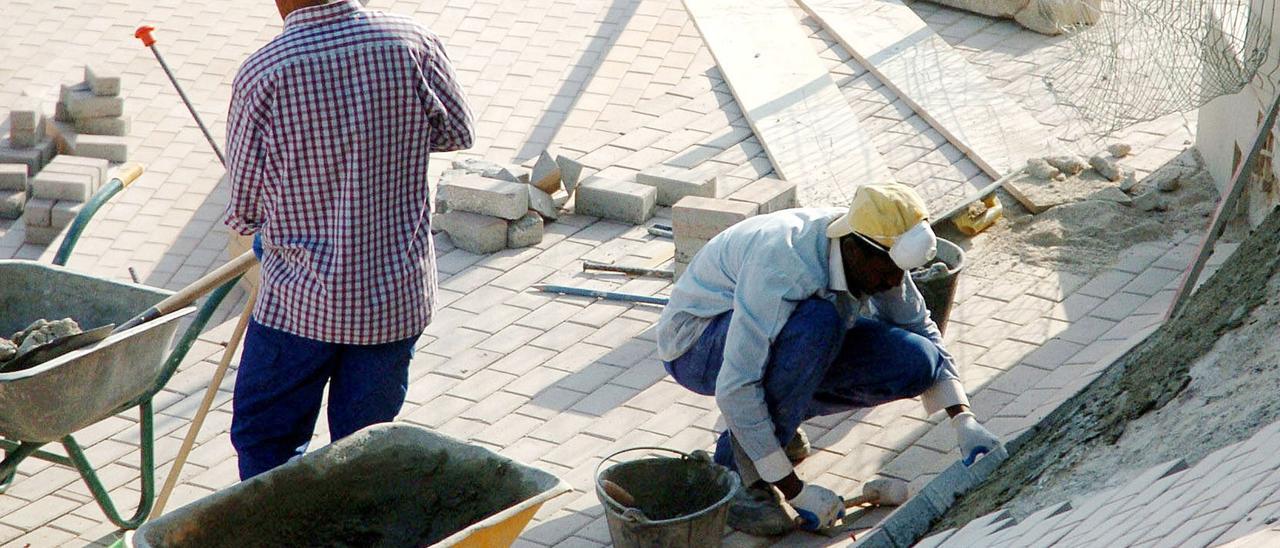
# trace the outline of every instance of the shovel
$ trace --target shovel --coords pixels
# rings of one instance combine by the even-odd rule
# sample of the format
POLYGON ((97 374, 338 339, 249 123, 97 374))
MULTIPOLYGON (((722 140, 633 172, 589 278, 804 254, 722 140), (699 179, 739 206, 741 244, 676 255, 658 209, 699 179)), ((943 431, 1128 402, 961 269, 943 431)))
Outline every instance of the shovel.
POLYGON ((207 293, 233 278, 242 274, 258 262, 252 251, 248 251, 192 283, 138 315, 118 326, 109 324, 76 334, 60 337, 42 345, 37 346, 0 367, 0 374, 26 369, 76 350, 99 342, 114 334, 122 332, 187 306, 207 293))

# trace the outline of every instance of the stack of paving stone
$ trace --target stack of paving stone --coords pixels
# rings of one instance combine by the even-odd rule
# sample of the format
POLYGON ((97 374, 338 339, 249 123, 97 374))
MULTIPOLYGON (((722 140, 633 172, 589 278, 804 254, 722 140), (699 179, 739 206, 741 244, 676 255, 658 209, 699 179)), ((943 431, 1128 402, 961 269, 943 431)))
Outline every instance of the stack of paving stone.
POLYGON ((27 176, 33 175, 52 159, 57 152, 52 140, 48 139, 45 134, 46 118, 35 100, 23 97, 15 107, 11 109, 7 123, 8 129, 7 135, 0 142, 0 164, 21 164, 25 166, 27 176))
POLYGON ((659 180, 655 187, 661 195, 663 185, 667 185, 668 198, 678 196, 672 210, 672 226, 675 248, 674 270, 677 278, 682 274, 696 253, 712 238, 729 227, 754 215, 771 213, 784 209, 796 207, 796 184, 770 178, 765 178, 746 186, 725 199, 690 194, 681 196, 678 191, 673 192, 669 189, 690 189, 699 187, 682 181, 666 179, 677 183, 672 184, 659 180))
POLYGON ((541 242, 544 234, 544 223, 556 221, 559 211, 572 195, 582 171, 581 165, 563 156, 557 157, 544 150, 531 170, 518 166, 510 166, 474 159, 455 161, 452 168, 442 175, 435 206, 438 213, 433 217, 433 226, 449 234, 455 246, 473 253, 486 254, 509 248, 528 247, 541 242))
POLYGON ((103 159, 113 162, 125 162, 128 158, 127 136, 131 120, 124 115, 124 101, 120 95, 121 81, 119 76, 98 74, 89 67, 85 67, 85 81, 73 86, 63 86, 55 112, 55 121, 49 124, 49 133, 56 141, 59 153, 103 159))
POLYGON ((44 246, 51 243, 64 228, 69 225, 89 198, 107 179, 108 163, 105 159, 65 155, 58 155, 34 177, 30 179, 30 199, 26 202, 24 217, 26 228, 25 242, 44 246))

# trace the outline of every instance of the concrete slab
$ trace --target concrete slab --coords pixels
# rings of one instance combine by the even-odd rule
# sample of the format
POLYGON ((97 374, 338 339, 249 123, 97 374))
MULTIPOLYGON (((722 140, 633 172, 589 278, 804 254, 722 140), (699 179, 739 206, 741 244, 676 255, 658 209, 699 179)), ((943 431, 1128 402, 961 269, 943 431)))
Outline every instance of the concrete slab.
POLYGON ((767 0, 745 3, 734 0, 685 0, 685 6, 700 31, 754 133, 758 137, 780 178, 798 184, 801 205, 847 205, 857 184, 863 181, 890 181, 894 177, 809 42, 788 4, 781 0, 767 0))

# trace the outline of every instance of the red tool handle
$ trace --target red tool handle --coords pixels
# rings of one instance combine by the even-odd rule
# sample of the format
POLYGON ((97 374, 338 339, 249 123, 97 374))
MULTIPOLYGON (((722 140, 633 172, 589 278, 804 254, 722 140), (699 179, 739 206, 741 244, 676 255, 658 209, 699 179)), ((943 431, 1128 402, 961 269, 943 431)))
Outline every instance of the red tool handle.
POLYGON ((155 30, 155 28, 147 25, 139 26, 135 33, 135 37, 141 40, 144 46, 150 47, 155 44, 155 40, 151 33, 155 30))

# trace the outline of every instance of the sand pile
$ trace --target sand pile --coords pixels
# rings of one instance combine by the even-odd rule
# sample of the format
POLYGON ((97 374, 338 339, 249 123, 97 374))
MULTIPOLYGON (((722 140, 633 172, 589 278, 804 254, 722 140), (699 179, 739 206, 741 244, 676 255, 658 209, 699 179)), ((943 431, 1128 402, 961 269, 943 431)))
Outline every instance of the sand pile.
POLYGON ((1114 262, 1120 251, 1140 242, 1169 239, 1176 234, 1204 230, 1214 209, 1218 193, 1197 151, 1189 149, 1152 174, 1121 189, 1126 181, 1111 181, 1090 168, 1054 183, 1072 187, 1075 195, 1070 201, 1033 216, 1006 193, 1000 197, 1005 207, 1005 219, 968 242, 969 254, 973 259, 968 268, 970 274, 985 278, 997 278, 1012 263, 1021 263, 1090 276, 1114 262))

